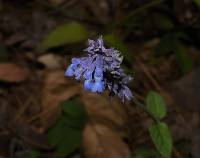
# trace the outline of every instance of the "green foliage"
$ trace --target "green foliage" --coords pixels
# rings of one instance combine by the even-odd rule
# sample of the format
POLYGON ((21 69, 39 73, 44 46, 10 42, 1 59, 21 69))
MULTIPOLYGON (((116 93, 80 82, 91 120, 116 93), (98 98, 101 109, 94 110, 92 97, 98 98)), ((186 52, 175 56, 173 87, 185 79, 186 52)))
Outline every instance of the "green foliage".
POLYGON ((174 49, 176 56, 177 62, 180 68, 181 68, 182 74, 185 74, 189 72, 193 69, 193 61, 192 59, 188 54, 184 46, 185 45, 183 45, 179 42, 177 41, 175 44, 175 51, 174 49))
POLYGON ((146 101, 147 105, 147 109, 150 113, 156 117, 156 118, 161 119, 165 117, 167 112, 165 103, 163 99, 158 93, 154 91, 150 91, 148 94, 146 101))
POLYGON ((141 147, 135 150, 135 154, 134 154, 133 158, 160 158, 160 154, 154 150, 150 149, 146 147, 141 147))
POLYGON ((73 100, 64 102, 62 105, 63 111, 63 113, 61 117, 58 121, 55 126, 48 131, 48 138, 51 145, 55 147, 56 151, 57 158, 61 158, 65 157, 73 152, 79 148, 80 148, 82 141, 82 131, 86 121, 86 115, 85 110, 82 104, 80 103, 78 98, 74 98, 73 100))
MULTIPOLYGON (((156 119, 154 123, 149 127, 149 131, 152 139, 157 149, 160 153, 162 155, 166 158, 170 158, 171 157, 172 145, 172 139, 170 131, 165 123, 160 122, 159 120, 164 118, 165 117, 167 112, 165 103, 163 99, 158 93, 154 91, 150 91, 148 94, 146 101, 147 105, 147 109, 156 119)), ((141 158, 143 158, 142 156, 141 158)))
POLYGON ((200 0, 194 0, 195 3, 199 6, 200 6, 200 0))
POLYGON ((22 155, 17 158, 39 158, 40 157, 40 153, 38 151, 34 150, 33 149, 32 151, 25 153, 22 155))
POLYGON ((169 53, 174 52, 175 53, 177 62, 182 73, 183 74, 185 74, 189 72, 193 69, 193 61, 192 59, 187 52, 184 46, 179 40, 179 38, 186 38, 185 34, 177 33, 175 34, 166 34, 162 37, 160 42, 155 49, 155 53, 158 55, 165 55, 169 53))
POLYGON ((42 43, 42 48, 47 49, 60 46, 67 44, 71 44, 80 42, 86 39, 88 35, 87 31, 84 26, 79 23, 75 22, 70 22, 72 23, 67 23, 62 25, 58 27, 47 36, 42 43))
POLYGON ((84 127, 86 120, 86 115, 84 107, 78 98, 76 98, 70 101, 64 102, 62 107, 64 115, 69 119, 66 119, 66 123, 70 126, 74 127, 78 129, 82 129, 84 127))
POLYGON ((170 131, 168 127, 165 123, 155 123, 157 124, 152 124, 149 129, 150 134, 153 141, 157 149, 161 154, 162 155, 166 158, 170 158, 171 157, 172 147, 172 139, 170 131))

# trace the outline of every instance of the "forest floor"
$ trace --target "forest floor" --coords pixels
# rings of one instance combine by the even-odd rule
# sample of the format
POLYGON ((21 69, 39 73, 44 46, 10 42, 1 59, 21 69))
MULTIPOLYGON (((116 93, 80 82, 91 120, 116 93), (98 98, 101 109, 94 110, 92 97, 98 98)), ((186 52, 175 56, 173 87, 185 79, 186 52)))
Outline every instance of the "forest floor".
MULTIPOLYGON (((82 150, 86 157, 101 157, 118 158, 127 157, 130 153, 138 151, 144 144, 149 146, 154 149, 148 133, 148 126, 151 122, 151 118, 140 108, 132 106, 128 103, 124 104, 117 98, 110 99, 107 94, 96 94, 84 91, 82 84, 64 76, 65 70, 72 56, 81 56, 86 45, 87 40, 76 44, 72 43, 60 47, 43 50, 40 46, 42 42, 45 38, 54 28, 72 20, 80 21, 90 31, 90 37, 97 37, 98 33, 103 34, 105 29, 101 29, 107 21, 106 16, 106 8, 95 11, 88 6, 95 4, 90 3, 86 5, 78 4, 76 0, 71 0, 67 2, 56 0, 48 1, 46 4, 39 1, 34 1, 26 2, 22 0, 12 1, 2 2, 0 9, 0 102, 0 157, 15 157, 25 151, 38 150, 41 152, 41 157, 48 158, 56 156, 48 140, 48 132, 56 123, 62 114, 62 108, 61 103, 69 101, 73 98, 77 98, 84 106, 88 116, 88 121, 83 131, 83 144, 81 150, 76 151, 70 156, 76 158, 81 157, 82 150), (91 18, 85 10, 94 14, 94 18, 91 18), (94 21, 96 17, 99 21, 94 21)), ((134 97, 144 103, 147 95, 150 90, 154 90, 160 93, 166 101, 168 114, 164 120, 169 126, 172 132, 174 145, 173 150, 173 158, 199 158, 200 140, 200 71, 199 63, 200 59, 200 49, 193 45, 187 44, 180 48, 189 54, 193 64, 192 69, 184 69, 177 60, 177 54, 171 53, 166 55, 156 56, 154 52, 156 47, 161 41, 160 37, 152 36, 144 40, 129 39, 124 42, 125 47, 130 51, 125 56, 125 68, 128 73, 133 74, 134 79, 131 85, 134 97)), ((180 61, 187 65, 187 57, 180 61)), ((116 34, 120 35, 121 29, 116 29, 116 34)))

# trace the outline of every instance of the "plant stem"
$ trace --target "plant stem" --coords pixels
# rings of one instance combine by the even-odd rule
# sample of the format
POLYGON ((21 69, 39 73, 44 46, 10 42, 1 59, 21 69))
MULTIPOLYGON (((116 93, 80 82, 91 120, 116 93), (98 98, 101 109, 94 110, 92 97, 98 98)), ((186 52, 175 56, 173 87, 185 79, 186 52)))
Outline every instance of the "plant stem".
POLYGON ((147 106, 137 100, 138 99, 134 98, 131 100, 131 102, 144 110, 152 119, 155 123, 159 123, 160 122, 158 118, 157 118, 153 115, 152 115, 151 111, 150 113, 146 107, 147 106))

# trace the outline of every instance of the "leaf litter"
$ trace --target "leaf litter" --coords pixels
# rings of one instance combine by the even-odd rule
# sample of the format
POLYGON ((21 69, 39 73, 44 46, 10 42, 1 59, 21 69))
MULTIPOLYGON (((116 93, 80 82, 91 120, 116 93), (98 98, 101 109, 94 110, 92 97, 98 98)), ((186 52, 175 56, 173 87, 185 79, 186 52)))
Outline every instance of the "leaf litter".
MULTIPOLYGON (((136 108, 131 108, 121 104, 116 99, 110 100, 104 95, 99 95, 83 91, 81 85, 71 80, 64 77, 64 70, 57 60, 53 61, 55 56, 60 56, 63 60, 63 55, 58 55, 59 49, 52 50, 53 54, 50 58, 35 48, 46 33, 56 26, 66 21, 66 16, 63 16, 60 11, 56 11, 60 16, 52 17, 35 7, 31 13, 22 7, 13 7, 9 2, 5 2, 11 11, 7 16, 4 12, 1 22, 1 30, 0 39, 12 54, 9 54, 12 60, 7 63, 0 63, 0 79, 3 84, 0 88, 0 141, 0 156, 9 157, 10 154, 8 150, 11 144, 15 144, 18 147, 26 146, 29 149, 36 148, 40 150, 45 150, 41 157, 54 157, 54 152, 49 150, 49 145, 46 141, 46 131, 54 125, 57 121, 62 112, 60 104, 64 101, 69 100, 75 96, 80 95, 89 117, 89 120, 85 127, 83 134, 83 152, 86 157, 107 157, 111 158, 130 157, 130 152, 140 145, 145 144, 151 145, 147 132, 148 117, 142 111, 136 108), (33 55, 37 54, 34 60, 40 58, 39 61, 45 65, 47 69, 32 68, 24 57, 28 49, 32 49, 33 55), (19 60, 15 55, 20 56, 23 61, 22 67, 14 64, 16 59, 19 60), (24 18, 15 18, 20 14, 24 15, 24 18), (27 26, 27 20, 29 25, 27 29, 23 29, 27 26), (7 33, 12 34, 7 38, 7 33), (17 139, 17 143, 10 143, 8 142, 16 142, 17 139), (35 25, 40 24, 40 26, 35 25)), ((198 97, 192 100, 192 105, 189 105, 193 95, 199 88, 193 84, 196 77, 189 78, 194 74, 188 74, 188 78, 184 78, 185 81, 178 81, 174 83, 176 79, 181 78, 180 73, 173 54, 166 57, 155 58, 152 54, 154 46, 148 45, 148 49, 143 43, 135 43, 135 45, 131 42, 129 45, 129 50, 134 50, 134 54, 143 66, 133 62, 132 65, 137 75, 133 87, 136 97, 143 101, 146 94, 149 90, 154 89, 159 90, 161 94, 172 87, 176 87, 171 90, 176 103, 180 104, 181 112, 177 110, 179 107, 168 99, 170 119, 166 119, 172 127, 175 136, 178 136, 176 142, 185 139, 192 142, 192 148, 190 152, 194 157, 198 157, 199 139, 198 135, 199 131, 199 113, 193 109, 198 109, 198 97), (185 107, 189 108, 189 112, 185 112, 185 107), (177 94, 174 94, 174 89, 178 89, 177 94), (190 120, 189 125, 183 120, 190 120), (189 84, 189 88, 185 89, 189 84), (196 129, 194 133, 192 129, 196 129)), ((98 11, 102 9, 93 10, 99 5, 92 6, 98 2, 88 4, 88 5, 96 17, 101 17, 101 23, 105 23, 103 13, 98 11)), ((198 52, 194 61, 198 61, 199 57, 198 52)), ((20 6, 27 5, 27 2, 22 5, 20 0, 20 6)), ((68 45, 64 45, 69 49, 68 45)), ((77 157, 81 157, 79 153, 77 157)))

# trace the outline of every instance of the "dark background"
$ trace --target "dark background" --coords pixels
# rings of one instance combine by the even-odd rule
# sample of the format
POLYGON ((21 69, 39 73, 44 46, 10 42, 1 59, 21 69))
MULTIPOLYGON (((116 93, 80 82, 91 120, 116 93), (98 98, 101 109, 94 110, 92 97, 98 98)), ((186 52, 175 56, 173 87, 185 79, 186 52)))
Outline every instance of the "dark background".
POLYGON ((127 73, 132 75, 134 79, 130 86, 135 98, 144 103, 149 90, 154 90, 161 94, 166 102, 168 114, 164 121, 169 125, 173 138, 173 145, 172 158, 199 158, 200 140, 200 67, 200 0, 194 0, 0 0, 0 157, 11 158, 17 157, 34 158, 40 157, 45 158, 63 157, 76 158, 124 158, 128 157, 139 158, 154 158, 161 157, 156 150, 151 140, 147 129, 151 119, 144 111, 127 103, 123 104, 116 98, 110 99, 106 92, 100 95, 84 91, 81 83, 64 76, 65 69, 70 63, 71 57, 78 57, 86 55, 82 50, 87 47, 87 38, 96 39, 102 35, 107 47, 113 47, 119 50, 124 57, 123 67, 127 73))

